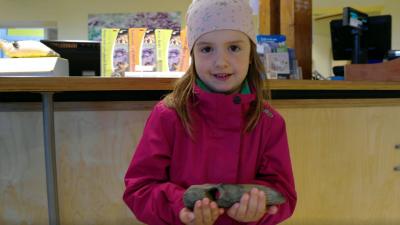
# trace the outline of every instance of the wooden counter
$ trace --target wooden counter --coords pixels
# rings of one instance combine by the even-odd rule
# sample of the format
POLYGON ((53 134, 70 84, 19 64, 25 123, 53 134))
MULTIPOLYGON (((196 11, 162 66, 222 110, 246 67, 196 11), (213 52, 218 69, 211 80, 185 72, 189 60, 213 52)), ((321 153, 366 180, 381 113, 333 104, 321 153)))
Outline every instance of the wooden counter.
MULTIPOLYGON (((41 98, 39 93, 48 92, 54 92, 54 102, 78 102, 133 101, 155 101, 159 100, 166 94, 172 90, 176 79, 170 78, 112 78, 90 77, 26 77, 12 78, 0 77, 0 102, 40 102, 41 98)), ((266 80, 265 87, 268 91, 269 99, 277 100, 332 99, 351 99, 400 98, 400 82, 365 82, 359 81, 355 82, 345 81, 325 81, 303 80, 266 80)), ((3 109, 7 106, 3 103, 3 109)), ((20 103, 19 107, 24 107, 20 103)))
MULTIPOLYGON (((0 92, 12 92, 29 91, 33 92, 52 91, 56 92, 71 91, 102 91, 125 90, 171 90, 176 79, 172 78, 115 78, 93 77, 0 77, 0 92)), ((272 90, 400 90, 400 82, 389 82, 347 81, 327 81, 305 80, 269 80, 265 82, 265 86, 272 90)))
MULTIPOLYGON (((83 224, 107 225, 112 224, 141 224, 132 220, 132 215, 122 201, 122 194, 124 190, 123 177, 142 132, 147 117, 156 101, 135 101, 133 96, 143 91, 168 91, 172 89, 175 79, 58 77, 52 78, 0 78, 0 197, 0 224, 47 224, 47 214, 42 121, 40 101, 24 102, 20 99, 15 103, 7 94, 16 95, 33 94, 37 92, 56 92, 55 97, 55 125, 58 181, 58 193, 60 205, 60 220, 62 225, 83 224), (84 98, 89 94, 102 95, 94 101, 84 98), (105 96, 113 93, 120 93, 110 99, 105 96), (126 100, 123 95, 131 95, 126 100)), ((294 81, 272 80, 264 84, 273 91, 272 105, 285 117, 298 196, 298 203, 294 216, 282 224, 289 225, 353 225, 400 224, 400 191, 400 173, 394 169, 400 162, 400 108, 400 83, 384 82, 312 81, 294 81)))

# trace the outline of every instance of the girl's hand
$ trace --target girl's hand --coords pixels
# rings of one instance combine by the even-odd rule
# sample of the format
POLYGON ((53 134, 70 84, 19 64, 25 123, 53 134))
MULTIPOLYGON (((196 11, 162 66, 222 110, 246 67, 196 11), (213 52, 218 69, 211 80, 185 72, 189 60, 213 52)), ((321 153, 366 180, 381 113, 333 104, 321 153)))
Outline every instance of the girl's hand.
POLYGON ((240 203, 236 203, 226 212, 230 217, 240 222, 255 222, 259 220, 263 217, 265 213, 273 214, 277 213, 278 209, 275 205, 267 209, 266 206, 267 200, 264 192, 257 189, 258 188, 253 188, 249 193, 245 193, 241 198, 240 203))
POLYGON ((180 219, 182 223, 190 225, 210 225, 214 224, 214 223, 221 214, 223 214, 224 210, 219 208, 215 202, 210 202, 209 198, 205 198, 197 201, 193 210, 193 212, 186 208, 184 208, 180 211, 179 216, 180 219))

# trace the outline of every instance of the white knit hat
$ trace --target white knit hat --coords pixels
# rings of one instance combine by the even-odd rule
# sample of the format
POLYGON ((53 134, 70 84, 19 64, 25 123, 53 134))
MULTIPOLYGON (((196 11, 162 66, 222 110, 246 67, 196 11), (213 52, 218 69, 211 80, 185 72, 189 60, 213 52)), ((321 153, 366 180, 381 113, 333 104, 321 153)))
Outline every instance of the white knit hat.
POLYGON ((206 33, 217 30, 222 30, 227 29, 240 31, 246 34, 252 42, 256 43, 256 38, 252 16, 252 10, 249 4, 249 0, 193 0, 188 9, 186 19, 188 30, 188 36, 187 34, 189 49, 192 50, 195 42, 199 37, 206 33))

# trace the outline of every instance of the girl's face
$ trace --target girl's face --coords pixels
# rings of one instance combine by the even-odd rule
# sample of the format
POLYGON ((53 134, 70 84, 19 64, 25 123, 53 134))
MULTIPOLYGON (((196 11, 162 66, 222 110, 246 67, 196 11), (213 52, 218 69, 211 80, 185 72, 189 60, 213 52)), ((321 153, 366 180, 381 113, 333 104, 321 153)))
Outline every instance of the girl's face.
POLYGON ((239 93, 241 85, 247 75, 250 59, 250 41, 246 34, 239 31, 231 30, 216 30, 202 35, 196 42, 193 49, 195 68, 198 75, 203 82, 212 90, 216 92, 231 93, 239 93))

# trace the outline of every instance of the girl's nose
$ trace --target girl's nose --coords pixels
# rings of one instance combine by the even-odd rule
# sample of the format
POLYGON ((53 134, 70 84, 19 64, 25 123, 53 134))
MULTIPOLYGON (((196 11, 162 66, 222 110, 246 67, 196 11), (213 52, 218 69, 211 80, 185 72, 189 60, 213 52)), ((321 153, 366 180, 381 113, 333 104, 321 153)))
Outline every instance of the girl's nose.
POLYGON ((214 63, 217 68, 226 68, 228 66, 228 62, 226 53, 223 51, 218 51, 216 55, 215 62, 216 63, 214 63))

